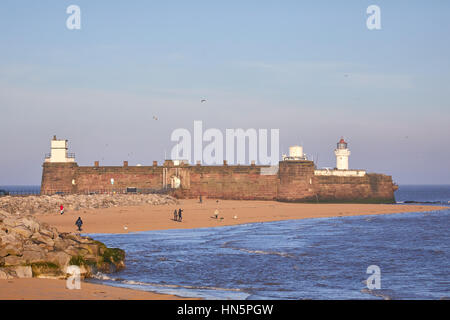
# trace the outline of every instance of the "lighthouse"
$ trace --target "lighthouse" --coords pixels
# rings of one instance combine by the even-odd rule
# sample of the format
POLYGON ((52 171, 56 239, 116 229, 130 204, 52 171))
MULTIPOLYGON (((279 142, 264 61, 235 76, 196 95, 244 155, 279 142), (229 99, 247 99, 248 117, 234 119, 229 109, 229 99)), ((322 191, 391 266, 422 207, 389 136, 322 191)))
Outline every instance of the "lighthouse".
POLYGON ((348 159, 350 155, 350 151, 348 149, 347 143, 342 137, 339 142, 337 144, 337 148, 335 149, 336 161, 336 168, 339 170, 348 170, 349 166, 348 165, 348 159))
POLYGON ((51 152, 50 154, 46 154, 45 158, 45 162, 54 163, 71 163, 75 162, 75 154, 71 153, 68 153, 68 140, 65 140, 57 139, 55 135, 51 141, 51 152))

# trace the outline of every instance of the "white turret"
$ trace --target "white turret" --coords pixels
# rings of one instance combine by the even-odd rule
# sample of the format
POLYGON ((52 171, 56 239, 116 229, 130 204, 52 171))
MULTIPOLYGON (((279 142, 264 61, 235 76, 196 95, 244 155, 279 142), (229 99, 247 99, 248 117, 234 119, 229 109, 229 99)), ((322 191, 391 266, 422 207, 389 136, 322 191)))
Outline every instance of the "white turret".
POLYGON ((283 154, 282 157, 283 161, 290 160, 307 160, 307 158, 305 154, 303 152, 303 147, 301 146, 295 145, 297 146, 293 146, 289 147, 289 155, 287 155, 283 154))
POLYGON ((336 168, 339 170, 348 170, 349 167, 348 162, 348 157, 350 156, 350 152, 348 149, 347 144, 343 138, 341 138, 341 139, 337 144, 337 149, 335 149, 336 161, 336 168))
POLYGON ((45 158, 45 162, 58 163, 67 163, 74 162, 75 160, 75 155, 73 154, 69 154, 68 151, 68 141, 66 140, 58 140, 55 135, 51 141, 51 153, 46 155, 45 158))

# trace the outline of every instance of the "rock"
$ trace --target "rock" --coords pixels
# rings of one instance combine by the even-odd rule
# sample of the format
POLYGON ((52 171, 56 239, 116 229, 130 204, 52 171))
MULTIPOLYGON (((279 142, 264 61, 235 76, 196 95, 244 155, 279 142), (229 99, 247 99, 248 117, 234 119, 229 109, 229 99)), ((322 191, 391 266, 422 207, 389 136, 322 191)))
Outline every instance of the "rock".
POLYGON ((54 241, 54 250, 62 250, 60 251, 67 249, 70 243, 70 242, 65 240, 58 237, 54 241))
POLYGON ((14 269, 15 272, 17 277, 20 278, 32 278, 33 275, 31 266, 16 266, 14 269))
POLYGON ((18 242, 14 242, 7 244, 4 248, 0 249, 0 256, 6 257, 8 255, 13 255, 18 256, 22 255, 23 251, 23 248, 22 243, 18 242))
POLYGON ((32 231, 24 227, 20 226, 12 228, 11 227, 11 232, 16 233, 26 238, 30 238, 33 233, 32 231))
POLYGON ((60 267, 64 267, 68 265, 70 260, 71 260, 72 256, 66 253, 61 251, 56 251, 58 252, 49 252, 47 255, 46 260, 50 262, 54 263, 60 266, 60 267))
POLYGON ((44 260, 45 255, 44 253, 40 251, 35 251, 27 250, 23 252, 22 259, 26 261, 26 263, 30 263, 42 261, 44 260))
POLYGON ((32 239, 34 243, 41 244, 39 243, 45 244, 51 247, 54 247, 55 245, 55 241, 51 240, 53 239, 49 237, 45 237, 40 233, 34 233, 31 238, 32 239))
POLYGON ((55 239, 55 234, 52 230, 48 230, 42 229, 44 230, 40 230, 39 233, 44 236, 48 237, 52 239, 55 239))
POLYGON ((10 227, 15 227, 16 225, 17 220, 12 218, 4 218, 2 222, 5 226, 10 227))
POLYGON ((0 268, 0 280, 3 280, 12 279, 13 277, 3 270, 3 268, 0 268))
POLYGON ((64 239, 69 240, 74 244, 80 244, 81 242, 81 240, 79 236, 74 233, 61 233, 60 236, 64 239))
POLYGON ((12 255, 10 255, 5 257, 4 258, 4 265, 7 266, 12 266, 21 265, 26 263, 21 257, 12 255))
MULTIPOLYGON (((26 217, 28 218, 23 218, 21 222, 25 226, 33 233, 39 232, 40 231, 40 227, 39 223, 30 218, 26 217)), ((43 231, 45 231, 44 229, 43 231)))
POLYGON ((82 275, 86 277, 91 276, 99 270, 106 272, 113 272, 124 267, 125 254, 123 250, 111 248, 107 248, 104 244, 87 237, 83 237, 74 233, 58 233, 57 229, 44 223, 39 223, 33 216, 24 216, 14 212, 15 205, 8 207, 9 213, 0 209, 0 267, 1 273, 0 278, 21 277, 29 277, 33 276, 40 277, 60 278, 66 276, 63 271, 69 265, 77 265, 83 270, 82 275))
MULTIPOLYGON (((167 195, 143 194, 100 194, 96 195, 66 195, 62 196, 58 195, 48 196, 6 197, 0 198, 0 209, 7 213, 18 214, 29 213, 27 214, 42 213, 46 213, 59 214, 59 205, 63 204, 66 209, 76 211, 84 209, 99 208, 105 208, 121 206, 156 205, 176 204, 178 200, 167 195)), ((35 233, 35 226, 26 225, 35 233)), ((11 221, 8 221, 4 224, 11 225, 11 221)))

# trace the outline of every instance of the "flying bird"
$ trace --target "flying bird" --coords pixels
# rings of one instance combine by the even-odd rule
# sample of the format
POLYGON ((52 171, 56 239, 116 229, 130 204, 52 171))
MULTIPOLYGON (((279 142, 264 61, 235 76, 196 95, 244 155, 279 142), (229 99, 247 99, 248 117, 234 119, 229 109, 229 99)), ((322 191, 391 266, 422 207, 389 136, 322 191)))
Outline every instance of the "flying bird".
POLYGON ((206 102, 206 99, 202 99, 201 102, 202 103, 206 102))
POLYGON ((159 119, 155 116, 153 116, 154 121, 155 120, 157 120, 159 119))

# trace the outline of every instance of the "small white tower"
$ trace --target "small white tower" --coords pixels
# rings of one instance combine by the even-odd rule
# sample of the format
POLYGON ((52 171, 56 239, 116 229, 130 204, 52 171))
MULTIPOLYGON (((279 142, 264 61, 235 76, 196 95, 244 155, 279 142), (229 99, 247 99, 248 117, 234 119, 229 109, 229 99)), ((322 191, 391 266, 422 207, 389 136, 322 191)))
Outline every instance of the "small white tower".
POLYGON ((350 155, 350 151, 348 150, 347 143, 342 137, 341 139, 337 144, 337 149, 335 149, 336 161, 336 168, 339 170, 348 170, 349 166, 348 165, 348 158, 350 155))
POLYGON ((51 153, 46 155, 45 158, 45 162, 56 163, 68 163, 75 162, 75 155, 73 154, 68 153, 68 141, 66 140, 58 140, 55 135, 51 141, 51 153))
POLYGON ((303 147, 298 145, 294 146, 289 147, 289 155, 287 155, 283 154, 282 157, 283 161, 292 160, 307 160, 307 158, 305 154, 303 152, 303 147))

